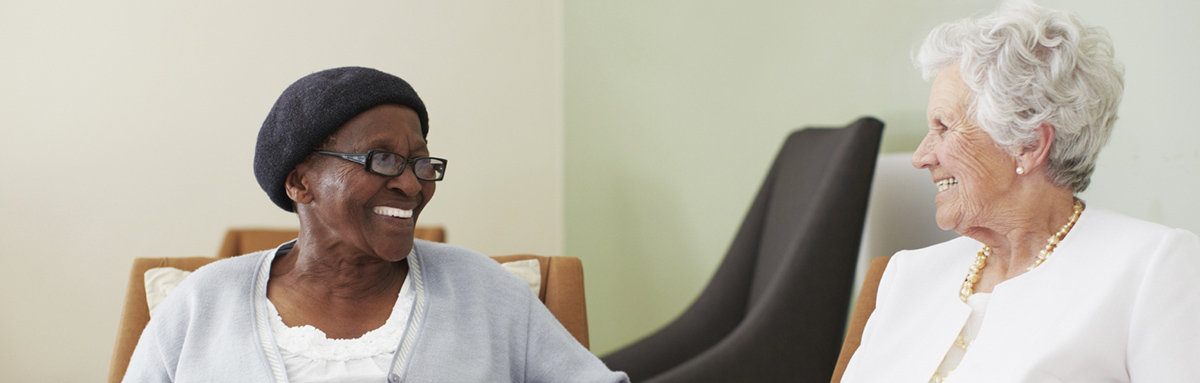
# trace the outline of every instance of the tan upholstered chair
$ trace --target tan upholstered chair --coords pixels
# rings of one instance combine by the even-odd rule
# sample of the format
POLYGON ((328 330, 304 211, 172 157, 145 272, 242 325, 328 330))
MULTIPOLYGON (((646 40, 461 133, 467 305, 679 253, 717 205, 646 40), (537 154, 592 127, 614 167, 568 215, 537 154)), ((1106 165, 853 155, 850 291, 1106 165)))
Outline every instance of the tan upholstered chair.
MULTIPOLYGON (((217 257, 157 258, 138 258, 134 260, 110 367, 109 383, 121 382, 133 351, 150 315, 146 295, 144 276, 147 270, 158 267, 171 267, 191 271, 219 259, 272 248, 297 236, 297 230, 232 229, 228 232, 217 257)), ((539 260, 542 282, 538 297, 573 336, 586 348, 589 344, 582 265, 578 258, 556 256, 508 255, 491 258, 501 263, 535 258, 539 260)), ((445 237, 444 230, 440 228, 419 228, 414 236, 421 239, 443 241, 445 237)))
MULTIPOLYGON (((231 229, 227 232, 216 258, 226 258, 262 250, 272 249, 287 241, 297 238, 299 232, 295 229, 231 229)), ((444 228, 438 227, 416 227, 414 234, 415 238, 436 242, 446 242, 446 236, 444 228)))
POLYGON ((648 383, 801 382, 825 381, 835 367, 848 312, 868 198, 883 127, 882 122, 866 116, 842 128, 811 128, 799 130, 787 136, 721 263, 703 291, 680 316, 652 334, 601 358, 609 368, 626 372, 631 381, 648 383))
POLYGON ((840 383, 848 362, 861 343, 862 332, 867 321, 874 309, 880 280, 891 256, 883 256, 871 260, 861 288, 851 317, 848 323, 845 339, 830 383, 840 383))

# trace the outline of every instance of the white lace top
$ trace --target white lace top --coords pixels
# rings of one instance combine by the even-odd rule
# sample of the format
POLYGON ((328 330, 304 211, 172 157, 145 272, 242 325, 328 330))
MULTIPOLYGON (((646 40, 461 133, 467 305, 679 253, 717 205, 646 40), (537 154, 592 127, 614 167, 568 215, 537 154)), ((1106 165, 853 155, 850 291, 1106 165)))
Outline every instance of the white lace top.
POLYGON ((379 382, 384 381, 392 364, 396 349, 407 326, 415 296, 410 286, 410 278, 405 278, 392 312, 384 325, 356 339, 328 339, 323 331, 311 326, 287 327, 273 303, 268 305, 272 319, 271 329, 286 369, 288 380, 292 383, 321 382, 379 382))

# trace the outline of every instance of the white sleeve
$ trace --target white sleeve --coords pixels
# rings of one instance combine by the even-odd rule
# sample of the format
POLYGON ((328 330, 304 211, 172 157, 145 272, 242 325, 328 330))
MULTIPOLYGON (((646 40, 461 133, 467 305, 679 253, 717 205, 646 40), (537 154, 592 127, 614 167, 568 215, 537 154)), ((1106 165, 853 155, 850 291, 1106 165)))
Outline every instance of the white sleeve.
POLYGON ((1200 238, 1185 230, 1175 229, 1168 234, 1153 254, 1146 254, 1150 259, 1145 276, 1135 298, 1130 320, 1129 345, 1127 360, 1130 382, 1138 383, 1200 382, 1200 332, 1200 252, 1200 238))
MULTIPOLYGON (((886 307, 891 303, 892 295, 896 290, 893 286, 895 282, 896 275, 903 266, 900 265, 902 257, 898 257, 903 251, 892 256, 889 260, 878 285, 875 302, 875 308, 865 324, 861 335, 859 347, 848 362, 843 374, 841 382, 850 383, 870 379, 863 375, 871 375, 867 371, 870 367, 861 365, 863 358, 854 358, 859 355, 858 350, 867 350, 874 346, 872 341, 876 336, 876 331, 880 321, 875 314, 881 312, 880 307, 886 307)), ((870 353, 867 351, 862 354, 870 353)))

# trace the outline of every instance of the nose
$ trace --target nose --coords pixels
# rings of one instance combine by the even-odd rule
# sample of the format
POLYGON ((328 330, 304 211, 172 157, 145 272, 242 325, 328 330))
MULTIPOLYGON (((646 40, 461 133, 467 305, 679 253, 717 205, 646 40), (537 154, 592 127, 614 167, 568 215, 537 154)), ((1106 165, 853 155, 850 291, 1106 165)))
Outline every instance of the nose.
POLYGON ((423 187, 419 179, 416 178, 415 171, 412 166, 405 166, 401 174, 389 178, 387 182, 387 188, 398 191, 407 196, 416 196, 421 192, 423 187))
POLYGON ((933 140, 930 135, 927 135, 918 146, 911 158, 911 163, 914 168, 921 169, 929 167, 937 164, 936 156, 933 153, 933 140))

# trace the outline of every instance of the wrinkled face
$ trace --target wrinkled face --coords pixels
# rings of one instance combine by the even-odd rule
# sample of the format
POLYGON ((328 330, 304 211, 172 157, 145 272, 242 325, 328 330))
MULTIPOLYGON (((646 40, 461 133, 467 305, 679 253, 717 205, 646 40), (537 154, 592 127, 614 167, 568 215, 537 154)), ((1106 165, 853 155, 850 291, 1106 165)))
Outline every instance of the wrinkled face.
MULTIPOLYGON (((398 261, 407 256, 413 245, 414 228, 420 213, 434 194, 436 182, 416 179, 411 166, 406 166, 400 176, 388 177, 367 172, 363 165, 331 156, 314 155, 297 167, 296 172, 304 170, 312 200, 303 207, 311 216, 309 230, 320 236, 336 239, 338 244, 350 246, 369 254, 374 254, 389 261, 398 261)), ((409 158, 429 156, 429 151, 423 138, 417 114, 409 108, 391 103, 369 109, 350 120, 333 135, 320 150, 344 153, 365 153, 373 149, 391 151, 409 158)))
POLYGON ((927 113, 929 131, 912 157, 913 166, 919 169, 928 169, 939 191, 936 197, 938 226, 945 230, 953 229, 963 235, 974 227, 986 227, 1003 214, 999 210, 1015 176, 1016 160, 996 145, 993 139, 974 123, 974 119, 966 114, 972 92, 961 78, 956 64, 951 64, 938 75, 932 88, 927 113))

